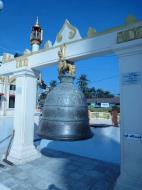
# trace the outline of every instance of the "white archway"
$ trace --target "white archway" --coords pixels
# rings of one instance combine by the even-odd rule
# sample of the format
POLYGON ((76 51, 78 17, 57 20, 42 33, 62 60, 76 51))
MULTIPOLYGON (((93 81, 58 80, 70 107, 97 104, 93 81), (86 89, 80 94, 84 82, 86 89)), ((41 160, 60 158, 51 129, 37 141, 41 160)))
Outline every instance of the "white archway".
POLYGON ((141 115, 142 111, 142 100, 141 102, 142 93, 142 21, 132 23, 109 30, 98 34, 94 32, 91 33, 89 38, 81 39, 78 30, 67 21, 66 21, 63 27, 57 37, 57 41, 53 47, 50 47, 37 52, 22 56, 8 61, 0 67, 0 75, 7 75, 14 74, 16 78, 16 91, 15 114, 14 122, 15 136, 11 151, 8 159, 17 164, 34 159, 40 156, 40 155, 33 146, 33 117, 36 100, 35 93, 36 95, 36 85, 35 70, 41 67, 49 66, 58 62, 58 52, 60 44, 66 43, 66 59, 75 61, 99 55, 104 55, 114 53, 118 56, 119 61, 120 79, 120 88, 121 92, 120 96, 121 102, 121 174, 116 185, 116 189, 127 189, 134 187, 133 189, 140 189, 142 185, 141 175, 142 176, 141 164, 142 158, 141 150, 142 148, 142 126, 141 128, 142 119, 141 115))

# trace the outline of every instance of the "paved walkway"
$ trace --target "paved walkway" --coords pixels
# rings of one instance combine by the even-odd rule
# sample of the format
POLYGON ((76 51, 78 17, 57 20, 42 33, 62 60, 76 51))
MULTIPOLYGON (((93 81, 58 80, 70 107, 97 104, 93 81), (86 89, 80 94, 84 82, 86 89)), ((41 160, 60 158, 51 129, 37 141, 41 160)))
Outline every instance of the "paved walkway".
POLYGON ((41 152, 44 154, 41 158, 20 166, 9 166, 5 168, 0 168, 0 182, 4 185, 8 187, 13 190, 112 190, 115 182, 119 174, 119 165, 114 164, 83 157, 67 153, 51 150, 46 148, 41 152))

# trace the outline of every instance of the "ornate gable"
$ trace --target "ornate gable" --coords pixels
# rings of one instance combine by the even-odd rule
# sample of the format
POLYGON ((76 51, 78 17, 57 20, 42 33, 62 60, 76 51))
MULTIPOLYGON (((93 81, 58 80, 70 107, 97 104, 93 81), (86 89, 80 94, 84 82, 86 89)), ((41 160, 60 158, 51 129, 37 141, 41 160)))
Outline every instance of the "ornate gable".
POLYGON ((60 45, 65 43, 81 39, 80 33, 79 32, 77 28, 70 24, 70 22, 66 19, 64 23, 64 24, 59 32, 56 37, 56 42, 55 40, 54 46, 60 45))

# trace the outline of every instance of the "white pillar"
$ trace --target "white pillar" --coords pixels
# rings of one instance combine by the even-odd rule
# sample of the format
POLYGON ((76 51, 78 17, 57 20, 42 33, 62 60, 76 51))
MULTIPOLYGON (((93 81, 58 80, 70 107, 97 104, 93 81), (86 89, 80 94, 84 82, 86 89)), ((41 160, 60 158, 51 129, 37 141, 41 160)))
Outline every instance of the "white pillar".
POLYGON ((5 77, 3 83, 3 91, 4 95, 2 97, 2 105, 1 114, 2 116, 6 116, 7 106, 8 98, 7 100, 8 94, 7 96, 8 90, 8 79, 9 78, 5 77))
POLYGON ((39 51, 39 44, 37 43, 33 44, 32 45, 32 52, 36 52, 39 51))
POLYGON ((142 45, 134 46, 130 48, 128 47, 121 50, 117 52, 119 56, 120 78, 120 85, 121 89, 120 93, 121 115, 121 172, 120 176, 117 181, 115 188, 117 190, 142 190, 142 45))
POLYGON ((33 145, 34 125, 34 115, 36 103, 36 84, 37 84, 35 76, 32 70, 28 69, 25 69, 20 72, 15 73, 16 79, 16 92, 15 109, 14 126, 15 134, 13 142, 8 159, 10 161, 14 163, 15 164, 22 164, 40 157, 40 153, 36 150, 34 145, 33 145))

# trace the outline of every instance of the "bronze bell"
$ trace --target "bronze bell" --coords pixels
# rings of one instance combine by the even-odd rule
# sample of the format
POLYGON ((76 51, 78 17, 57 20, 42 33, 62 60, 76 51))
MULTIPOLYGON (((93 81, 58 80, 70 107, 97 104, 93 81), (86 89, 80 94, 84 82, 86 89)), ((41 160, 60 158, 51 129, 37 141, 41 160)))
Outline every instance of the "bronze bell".
MULTIPOLYGON (((42 115, 39 126, 38 134, 41 138, 57 140, 78 140, 87 139, 93 136, 93 134, 90 129, 89 124, 88 113, 88 109, 85 97, 81 91, 73 85, 75 71, 75 67, 73 63, 69 61, 67 61, 63 59, 61 59, 60 55, 59 70, 59 74, 60 84, 52 90, 50 91, 45 100, 42 115)), ((62 53, 63 52, 58 52, 61 53, 62 58, 63 58, 62 53)))

